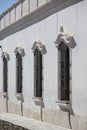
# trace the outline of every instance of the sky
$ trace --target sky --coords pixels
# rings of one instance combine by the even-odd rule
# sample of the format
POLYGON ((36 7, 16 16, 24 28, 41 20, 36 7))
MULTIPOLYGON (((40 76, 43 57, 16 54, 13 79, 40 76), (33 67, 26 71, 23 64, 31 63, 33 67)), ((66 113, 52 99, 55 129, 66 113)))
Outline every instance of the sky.
POLYGON ((4 12, 6 10, 18 0, 0 0, 0 13, 1 15, 3 11, 4 12))

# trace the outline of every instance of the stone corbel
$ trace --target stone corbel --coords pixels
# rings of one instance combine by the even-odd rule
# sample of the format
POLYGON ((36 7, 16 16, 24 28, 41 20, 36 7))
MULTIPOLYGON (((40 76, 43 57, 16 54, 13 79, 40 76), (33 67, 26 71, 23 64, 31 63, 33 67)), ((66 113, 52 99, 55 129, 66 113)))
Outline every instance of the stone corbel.
POLYGON ((69 48, 75 48, 76 44, 75 40, 74 40, 73 36, 72 36, 68 34, 64 33, 63 27, 60 27, 60 31, 59 36, 58 34, 56 41, 55 42, 57 49, 59 47, 62 42, 63 42, 67 45, 68 45, 69 48))
POLYGON ((20 55, 24 57, 25 56, 25 52, 23 48, 19 47, 16 47, 15 51, 14 52, 15 54, 19 53, 20 55))
POLYGON ((7 52, 3 52, 2 54, 2 58, 4 58, 5 57, 9 62, 10 59, 9 54, 7 52))
POLYGON ((0 97, 2 97, 6 99, 8 99, 8 92, 0 92, 0 97))
POLYGON ((24 101, 23 94, 21 93, 17 93, 15 94, 17 99, 17 100, 24 101))
POLYGON ((33 45, 32 48, 33 52, 37 49, 41 51, 42 54, 46 54, 47 52, 45 45, 40 41, 36 41, 33 45))

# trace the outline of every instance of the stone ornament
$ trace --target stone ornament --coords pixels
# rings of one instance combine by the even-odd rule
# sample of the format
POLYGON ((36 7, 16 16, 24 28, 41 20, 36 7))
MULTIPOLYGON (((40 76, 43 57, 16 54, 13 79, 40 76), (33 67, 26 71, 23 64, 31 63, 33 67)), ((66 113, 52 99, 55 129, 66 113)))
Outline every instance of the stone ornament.
POLYGON ((46 54, 47 52, 45 45, 40 41, 36 41, 33 45, 32 49, 33 51, 33 52, 37 49, 41 51, 42 54, 46 54))
POLYGON ((15 54, 19 53, 20 55, 24 57, 25 56, 25 52, 23 48, 19 47, 16 47, 15 51, 14 52, 15 54))
POLYGON ((10 59, 9 54, 6 52, 2 52, 2 58, 4 58, 5 57, 9 62, 10 59))
POLYGON ((66 46, 67 44, 69 48, 75 48, 76 44, 75 40, 74 40, 73 36, 72 36, 68 34, 64 33, 63 27, 60 27, 60 31, 59 36, 58 34, 56 41, 55 42, 57 49, 59 47, 62 42, 66 44, 66 46))

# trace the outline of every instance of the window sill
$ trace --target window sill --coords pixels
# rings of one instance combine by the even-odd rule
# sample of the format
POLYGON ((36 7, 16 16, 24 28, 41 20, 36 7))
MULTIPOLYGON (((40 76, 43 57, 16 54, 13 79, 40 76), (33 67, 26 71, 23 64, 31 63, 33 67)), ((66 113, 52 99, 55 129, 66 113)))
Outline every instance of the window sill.
POLYGON ((17 99, 18 100, 24 101, 23 100, 23 94, 21 93, 17 93, 15 94, 17 99))
POLYGON ((68 105, 66 104, 70 104, 70 101, 66 101, 62 100, 64 101, 60 100, 56 100, 56 103, 68 105))
POLYGON ((37 102, 42 102, 43 100, 43 98, 41 97, 32 97, 33 100, 37 102))
POLYGON ((2 92, 2 96, 5 98, 8 98, 8 93, 6 92, 2 92))
POLYGON ((70 101, 65 101, 57 100, 56 103, 58 103, 59 106, 62 111, 70 112, 71 110, 71 106, 70 101))

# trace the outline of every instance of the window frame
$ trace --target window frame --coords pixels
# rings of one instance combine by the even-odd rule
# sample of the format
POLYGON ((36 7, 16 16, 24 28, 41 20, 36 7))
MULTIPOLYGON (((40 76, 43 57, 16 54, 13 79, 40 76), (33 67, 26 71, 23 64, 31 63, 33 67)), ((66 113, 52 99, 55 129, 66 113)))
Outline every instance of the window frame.
POLYGON ((23 60, 22 56, 18 51, 16 54, 16 93, 22 94, 20 93, 22 93, 23 85, 23 76, 22 78, 23 74, 23 60), (20 87, 19 88, 19 86, 20 86, 20 87))
MULTIPOLYGON (((65 102, 69 102, 71 100, 71 96, 70 96, 70 89, 71 89, 71 86, 70 86, 70 48, 68 47, 69 46, 64 43, 64 42, 61 42, 58 48, 58 100, 64 102, 65 101, 65 102), (62 61, 60 61, 61 60, 61 53, 65 53, 65 52, 62 52, 60 51, 60 46, 61 46, 61 44, 64 44, 66 48, 67 47, 68 48, 68 53, 69 53, 68 55, 68 76, 67 76, 68 79, 66 79, 66 80, 68 80, 68 87, 64 86, 65 87, 65 91, 64 88, 61 87, 61 80, 62 78, 61 78, 61 72, 60 71, 62 71, 61 69, 61 63, 60 62, 62 62, 62 61), (67 96, 63 97, 64 95, 62 95, 63 92, 65 94, 66 89, 68 89, 68 95, 67 96), (68 96, 68 97, 67 97, 68 96)), ((64 76, 64 85, 65 85, 65 83, 66 81, 65 82, 66 74, 65 73, 66 68, 63 68, 64 69, 63 73, 64 75, 63 76, 64 76)), ((64 67, 66 67, 65 65, 66 65, 66 61, 63 61, 64 62, 64 67)), ((62 54, 62 56, 64 56, 64 58, 66 57, 62 54)), ((63 59, 63 60, 66 60, 66 59, 63 59)), ((65 51, 65 50, 62 50, 65 51)), ((65 48, 64 49, 65 49, 65 48)), ((67 72, 66 73, 67 73, 67 72)))
MULTIPOLYGON (((70 35, 70 33, 68 33, 64 32, 64 30, 63 26, 60 26, 59 30, 60 28, 59 33, 56 39, 55 44, 55 45, 57 49, 57 53, 58 51, 58 47, 60 46, 61 42, 64 42, 69 48, 69 54, 70 58, 69 56, 70 64, 69 63, 70 68, 70 78, 69 76, 70 84, 70 101, 62 101, 58 100, 58 92, 57 94, 57 98, 56 102, 60 104, 61 105, 63 105, 63 103, 65 107, 65 104, 69 104, 69 105, 72 104, 72 49, 74 49, 77 45, 75 41, 74 36, 70 35)), ((59 85, 59 80, 57 80, 57 90, 59 85)), ((58 73, 57 71, 59 77, 59 65, 58 67, 58 73)), ((57 62, 58 64, 58 61, 57 62)))
POLYGON ((40 50, 39 49, 35 49, 34 52, 34 97, 38 98, 42 98, 43 96, 43 56, 40 50), (35 55, 35 53, 36 53, 36 54, 35 55), (39 67, 40 67, 40 68, 39 69, 39 67))
MULTIPOLYGON (((42 56, 44 56, 47 52, 45 45, 40 39, 39 41, 35 41, 31 49, 33 50, 33 54, 37 48, 42 54, 42 56)), ((40 103, 41 102, 42 104, 43 100, 43 81, 42 84, 42 97, 32 97, 32 98, 35 102, 39 102, 40 103)), ((43 70, 42 72, 42 81, 43 79, 43 70)), ((43 68, 43 60, 42 61, 42 70, 43 68)), ((45 57, 41 58, 43 59, 45 57)))
POLYGON ((15 67, 16 65, 16 77, 15 75, 16 79, 16 90, 14 91, 16 91, 15 95, 16 95, 17 100, 19 100, 23 102, 24 101, 23 94, 23 76, 22 78, 23 74, 23 57, 25 56, 25 52, 23 48, 19 47, 16 47, 14 52, 15 54, 16 57, 17 55, 17 53, 19 53, 22 60, 20 61, 22 61, 21 70, 22 71, 21 74, 21 79, 22 77, 21 82, 21 91, 19 93, 17 90, 17 85, 18 87, 17 82, 17 59, 15 56, 16 63, 15 67))
POLYGON ((3 59, 3 92, 6 93, 8 92, 8 60, 4 55, 2 59, 3 59))

